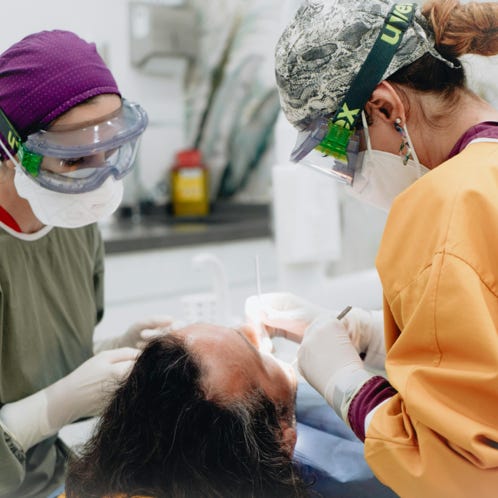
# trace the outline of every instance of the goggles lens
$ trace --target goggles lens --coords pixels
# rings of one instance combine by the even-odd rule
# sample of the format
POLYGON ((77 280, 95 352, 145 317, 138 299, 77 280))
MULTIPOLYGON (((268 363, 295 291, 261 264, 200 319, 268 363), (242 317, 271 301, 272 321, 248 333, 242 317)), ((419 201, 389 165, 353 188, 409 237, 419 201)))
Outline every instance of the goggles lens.
POLYGON ((321 117, 306 130, 300 132, 294 149, 291 154, 291 160, 305 165, 334 177, 338 181, 352 185, 356 168, 361 136, 361 131, 350 130, 334 123, 330 120, 321 117))
POLYGON ((125 100, 118 111, 98 122, 86 123, 77 128, 54 127, 49 130, 42 130, 29 136, 19 150, 20 165, 32 179, 47 189, 65 193, 80 193, 97 189, 110 175, 119 180, 131 171, 138 147, 139 139, 148 124, 147 116, 144 110, 139 106, 125 100))

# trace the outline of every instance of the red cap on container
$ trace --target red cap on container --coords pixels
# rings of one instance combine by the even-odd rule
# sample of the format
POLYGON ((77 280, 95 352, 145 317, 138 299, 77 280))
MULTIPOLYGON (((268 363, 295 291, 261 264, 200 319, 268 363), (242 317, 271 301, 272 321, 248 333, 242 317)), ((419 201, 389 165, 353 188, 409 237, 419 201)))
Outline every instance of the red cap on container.
POLYGON ((202 158, 201 153, 199 149, 186 149, 180 151, 176 153, 176 162, 175 167, 198 167, 202 166, 202 158))

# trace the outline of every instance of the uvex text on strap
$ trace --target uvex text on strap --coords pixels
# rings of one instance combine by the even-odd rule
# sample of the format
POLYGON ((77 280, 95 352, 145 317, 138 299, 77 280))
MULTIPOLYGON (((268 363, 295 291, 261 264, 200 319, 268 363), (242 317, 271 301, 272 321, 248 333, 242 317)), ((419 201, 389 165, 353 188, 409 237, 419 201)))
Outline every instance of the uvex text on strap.
POLYGON ((9 156, 9 159, 12 159, 12 156, 16 154, 18 150, 21 143, 21 138, 16 130, 2 110, 0 108, 0 135, 6 140, 6 144, 2 142, 4 152, 9 156), (9 150, 5 150, 7 146, 9 150))

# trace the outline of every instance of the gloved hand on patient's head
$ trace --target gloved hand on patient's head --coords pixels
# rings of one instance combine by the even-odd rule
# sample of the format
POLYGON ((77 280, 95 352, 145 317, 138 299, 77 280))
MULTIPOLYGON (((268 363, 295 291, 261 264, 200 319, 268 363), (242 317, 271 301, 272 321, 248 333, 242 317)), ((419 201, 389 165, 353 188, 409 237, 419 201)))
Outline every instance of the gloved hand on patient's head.
POLYGON ((64 426, 81 418, 99 415, 105 407, 122 380, 126 378, 131 370, 140 351, 132 348, 122 348, 100 352, 83 363, 71 373, 45 388, 27 397, 14 402, 5 404, 0 410, 0 425, 9 432, 25 451, 39 442, 55 434, 64 426))
MULTIPOLYGON (((284 337, 295 342, 301 342, 308 326, 317 318, 322 315, 337 316, 340 310, 328 310, 322 306, 316 305, 300 297, 288 292, 275 292, 247 298, 245 306, 246 314, 252 323, 259 323, 268 333, 270 337, 284 337)), ((369 311, 353 307, 341 320, 349 335, 350 339, 356 350, 363 359, 366 367, 376 370, 384 370, 385 350, 382 311, 369 311)))
POLYGON ((171 327, 178 323, 174 321, 172 316, 152 316, 139 321, 131 325, 124 334, 119 336, 101 340, 94 343, 94 352, 96 353, 107 350, 125 347, 143 349, 149 341, 169 331, 171 327))

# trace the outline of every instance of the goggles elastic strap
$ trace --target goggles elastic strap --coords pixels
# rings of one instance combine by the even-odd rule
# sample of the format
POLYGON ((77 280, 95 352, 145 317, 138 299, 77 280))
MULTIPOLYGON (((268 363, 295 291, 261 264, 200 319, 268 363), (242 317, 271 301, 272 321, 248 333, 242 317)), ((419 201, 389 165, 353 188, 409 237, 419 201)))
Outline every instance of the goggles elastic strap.
POLYGON ((353 80, 346 95, 329 125, 328 133, 320 143, 317 149, 342 161, 347 157, 347 145, 352 132, 356 127, 361 115, 362 110, 390 64, 403 38, 404 34, 412 23, 417 5, 412 3, 409 4, 394 4, 385 20, 382 28, 364 63, 353 80), (349 135, 341 131, 341 129, 350 131, 349 135))
POLYGON ((6 152, 6 153, 12 161, 12 156, 16 154, 21 143, 21 138, 19 134, 4 113, 2 109, 0 109, 0 135, 5 138, 7 144, 10 149, 11 150, 7 151, 5 146, 1 148, 6 152))
POLYGON ((41 162, 43 158, 41 155, 35 154, 27 150, 21 141, 21 137, 7 117, 4 112, 0 108, 0 134, 6 139, 7 145, 0 139, 0 146, 9 158, 16 165, 18 160, 14 157, 17 153, 20 162, 29 173, 34 176, 38 175, 41 162))
POLYGON ((365 61, 353 81, 342 103, 332 120, 333 123, 347 128, 354 128, 360 118, 361 111, 367 102, 376 86, 382 78, 402 41, 404 34, 412 23, 417 6, 414 2, 410 4, 396 4, 392 7, 376 40, 365 61))

